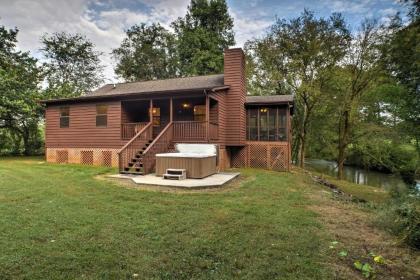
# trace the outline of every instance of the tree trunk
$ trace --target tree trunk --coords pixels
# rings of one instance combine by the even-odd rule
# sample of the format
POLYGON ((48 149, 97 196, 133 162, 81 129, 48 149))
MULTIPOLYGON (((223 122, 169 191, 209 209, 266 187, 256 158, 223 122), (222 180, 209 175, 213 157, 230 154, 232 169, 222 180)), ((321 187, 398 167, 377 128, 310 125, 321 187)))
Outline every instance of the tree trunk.
POLYGON ((344 172, 344 164, 346 156, 346 151, 349 133, 350 132, 349 125, 349 111, 346 110, 341 117, 339 123, 339 131, 338 156, 337 160, 338 168, 338 179, 342 180, 343 178, 344 172))
POLYGON ((305 153, 306 135, 307 126, 308 116, 308 109, 306 103, 304 103, 303 108, 302 124, 300 129, 299 136, 300 140, 299 153, 299 166, 302 168, 304 168, 305 153))
POLYGON ((27 156, 31 155, 31 146, 29 138, 30 138, 30 132, 28 128, 24 127, 22 130, 22 137, 24 148, 24 155, 27 156))

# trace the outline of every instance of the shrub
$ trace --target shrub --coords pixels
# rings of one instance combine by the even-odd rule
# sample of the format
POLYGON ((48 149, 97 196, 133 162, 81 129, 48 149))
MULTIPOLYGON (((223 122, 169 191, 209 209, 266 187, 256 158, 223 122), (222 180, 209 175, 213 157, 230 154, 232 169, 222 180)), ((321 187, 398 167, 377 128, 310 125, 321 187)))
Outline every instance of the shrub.
POLYGON ((380 212, 378 221, 380 226, 389 231, 393 234, 398 236, 401 241, 415 248, 420 249, 420 202, 418 194, 410 194, 401 192, 401 190, 396 190, 391 192, 392 198, 389 203, 383 206, 382 210, 380 212))

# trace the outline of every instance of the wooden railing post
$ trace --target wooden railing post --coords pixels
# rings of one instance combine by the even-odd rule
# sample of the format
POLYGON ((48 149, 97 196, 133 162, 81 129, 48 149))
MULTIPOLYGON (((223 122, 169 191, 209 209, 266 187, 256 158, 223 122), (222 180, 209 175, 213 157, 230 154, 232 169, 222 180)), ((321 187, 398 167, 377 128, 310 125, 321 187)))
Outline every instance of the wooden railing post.
POLYGON ((152 113, 153 109, 153 99, 150 99, 149 108, 149 118, 150 122, 154 123, 153 122, 153 111, 152 113))
POLYGON ((206 131, 206 141, 209 142, 209 110, 210 112, 209 107, 209 97, 206 93, 206 105, 205 109, 206 109, 205 113, 206 129, 205 127, 206 131))
POLYGON ((170 101, 170 122, 173 122, 173 99, 171 96, 170 101))

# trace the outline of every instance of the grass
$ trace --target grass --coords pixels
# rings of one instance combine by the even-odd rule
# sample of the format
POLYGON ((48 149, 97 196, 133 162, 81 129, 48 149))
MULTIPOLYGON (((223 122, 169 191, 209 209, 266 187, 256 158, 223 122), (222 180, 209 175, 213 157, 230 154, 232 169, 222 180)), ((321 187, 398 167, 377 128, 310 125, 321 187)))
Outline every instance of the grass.
POLYGON ((36 158, 28 159, 5 158, 0 161, 0 275, 7 279, 128 279, 132 278, 151 279, 322 279, 333 277, 325 263, 329 260, 324 249, 328 247, 329 233, 321 224, 318 214, 309 208, 313 203, 308 194, 314 190, 304 176, 256 170, 240 170, 245 180, 236 182, 237 186, 221 191, 188 193, 184 192, 161 192, 141 190, 119 186, 114 182, 96 179, 97 175, 115 171, 111 169, 94 167, 47 164, 36 158))

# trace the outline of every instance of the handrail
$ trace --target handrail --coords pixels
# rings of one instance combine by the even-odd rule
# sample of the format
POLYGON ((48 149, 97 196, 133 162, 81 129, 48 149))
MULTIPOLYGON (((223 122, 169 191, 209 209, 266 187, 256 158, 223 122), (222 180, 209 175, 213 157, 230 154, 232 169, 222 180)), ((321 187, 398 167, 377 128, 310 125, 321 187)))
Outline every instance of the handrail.
POLYGON ((150 122, 142 129, 132 138, 117 152, 117 154, 121 153, 124 149, 128 147, 132 142, 136 140, 138 136, 142 134, 143 132, 144 131, 149 128, 152 124, 152 122, 150 122))
POLYGON ((169 122, 168 124, 159 134, 153 141, 146 149, 144 152, 145 155, 153 146, 162 136, 169 128, 171 125, 172 127, 172 122, 169 122))
POLYGON ((157 153, 167 152, 169 147, 172 142, 173 130, 173 122, 170 122, 159 134, 145 150, 143 153, 143 168, 144 174, 148 174, 148 173, 152 172, 155 165, 155 157, 157 153))
POLYGON ((121 138, 124 139, 130 139, 135 136, 135 134, 145 127, 148 123, 149 122, 132 122, 128 123, 121 123, 121 138))

